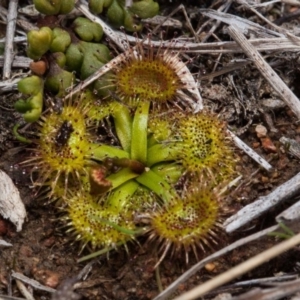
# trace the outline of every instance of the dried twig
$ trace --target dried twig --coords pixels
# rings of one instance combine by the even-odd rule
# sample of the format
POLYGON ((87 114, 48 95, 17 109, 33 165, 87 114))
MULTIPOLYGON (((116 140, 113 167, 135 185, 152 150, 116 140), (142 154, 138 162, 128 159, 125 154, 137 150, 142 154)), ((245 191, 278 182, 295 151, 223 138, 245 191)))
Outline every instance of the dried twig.
POLYGON ((31 293, 30 293, 26 287, 20 280, 16 280, 16 283, 18 288, 21 293, 26 299, 27 300, 35 300, 31 293))
POLYGON ((200 285, 188 292, 183 294, 180 296, 175 298, 174 300, 190 300, 195 299, 204 295, 208 292, 236 278, 257 267, 275 257, 292 248, 300 243, 300 233, 293 237, 253 257, 229 270, 200 285))
POLYGON ((284 298, 297 292, 300 290, 300 280, 298 279, 299 280, 295 280, 288 282, 273 284, 271 285, 277 285, 275 286, 277 287, 264 289, 258 288, 253 289, 248 292, 242 294, 232 298, 232 300, 258 300, 256 299, 263 300, 275 300, 284 298))
POLYGON ((283 81, 277 74, 263 58, 260 54, 247 40, 242 33, 233 26, 229 26, 228 31, 231 36, 240 46, 244 51, 247 56, 251 58, 258 69, 265 78, 270 84, 273 88, 281 97, 295 114, 300 119, 300 101, 283 81))
POLYGON ((17 231, 21 231, 22 227, 24 221, 26 216, 26 212, 25 207, 22 201, 18 190, 9 176, 4 172, 0 170, 0 214, 3 218, 8 219, 17 227, 17 231))
POLYGON ((296 220, 299 224, 300 214, 300 201, 298 201, 287 209, 285 210, 276 217, 276 220, 279 224, 279 222, 288 223, 287 225, 295 223, 296 220))
POLYGON ((169 299, 169 296, 172 295, 180 284, 186 281, 197 272, 203 268, 207 263, 211 262, 237 248, 245 245, 248 243, 258 239, 273 231, 277 230, 280 226, 276 225, 242 239, 241 239, 222 249, 207 257, 196 264, 182 275, 176 280, 167 288, 161 293, 152 300, 162 300, 169 299))
POLYGON ((1 239, 0 240, 0 246, 8 247, 12 246, 12 244, 8 243, 5 241, 1 239))
POLYGON ((299 160, 300 158, 300 145, 296 140, 288 138, 283 136, 279 139, 280 143, 281 143, 287 147, 289 153, 298 158, 299 160))
POLYGON ((269 38, 270 37, 284 37, 284 35, 275 31, 266 28, 258 24, 243 18, 233 15, 225 13, 210 9, 199 9, 200 13, 208 17, 210 17, 221 21, 229 25, 233 26, 237 28, 244 34, 252 33, 259 37, 269 38))
MULTIPOLYGON (((14 67, 21 68, 29 68, 29 65, 31 61, 32 63, 32 59, 26 57, 20 56, 15 56, 12 62, 12 66, 14 67)), ((0 66, 1 68, 4 64, 4 57, 2 56, 0 56, 0 66)))
POLYGON ((27 300, 25 298, 21 298, 17 297, 8 296, 0 294, 0 300, 27 300))
MULTIPOLYGON (((201 41, 202 43, 206 42, 209 38, 215 31, 220 25, 222 21, 221 20, 217 20, 210 30, 209 30, 205 36, 201 41)), ((218 12, 224 12, 226 13, 230 7, 232 3, 232 0, 228 1, 227 1, 216 10, 218 12)), ((200 33, 199 30, 198 33, 200 33)))
POLYGON ((252 220, 260 216, 271 208, 296 195, 300 190, 300 173, 278 187, 272 192, 266 196, 260 196, 257 200, 243 208, 234 215, 229 218, 224 222, 224 226, 227 232, 232 232, 238 229, 252 220))
POLYGON ((13 278, 23 282, 35 288, 36 289, 44 291, 51 293, 54 293, 55 291, 55 289, 45 286, 41 284, 37 281, 33 279, 31 279, 20 273, 14 271, 13 270, 11 275, 13 278))
POLYGON ((231 135, 236 146, 242 150, 255 161, 262 167, 268 171, 270 171, 273 167, 264 159, 257 153, 240 139, 233 133, 232 132, 228 130, 229 134, 231 135))
POLYGON ((13 0, 9 1, 9 6, 7 18, 6 40, 5 47, 4 56, 3 77, 5 79, 10 78, 11 72, 11 67, 13 59, 14 52, 13 51, 13 37, 14 39, 16 25, 17 15, 18 0, 13 0))

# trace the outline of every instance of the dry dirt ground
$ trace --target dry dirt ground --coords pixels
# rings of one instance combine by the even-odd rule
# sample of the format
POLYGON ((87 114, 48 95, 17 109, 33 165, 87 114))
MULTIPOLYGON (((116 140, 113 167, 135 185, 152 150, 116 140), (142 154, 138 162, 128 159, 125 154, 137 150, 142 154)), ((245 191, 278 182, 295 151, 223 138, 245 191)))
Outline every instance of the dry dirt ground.
MULTIPOLYGON (((236 60, 246 58, 243 53, 218 55, 204 54, 184 54, 186 59, 192 57, 193 61, 188 63, 189 68, 201 81, 201 93, 206 105, 215 111, 219 112, 241 139, 273 165, 272 172, 266 172, 242 151, 237 150, 241 159, 240 172, 244 175, 241 184, 230 193, 227 200, 232 214, 261 196, 265 195, 300 171, 299 160, 288 154, 287 150, 278 140, 283 136, 300 141, 300 125, 289 106, 267 110, 262 104, 262 100, 279 98, 255 67, 251 63, 219 76, 208 77, 216 64, 216 70, 222 70, 232 59, 236 60), (255 129, 258 124, 265 126, 268 130, 268 141, 264 143, 257 135, 255 129)), ((65 285, 84 268, 87 263, 76 263, 79 257, 88 254, 87 250, 80 254, 78 245, 70 243, 60 220, 60 216, 53 204, 46 204, 42 201, 37 201, 34 190, 27 188, 31 185, 28 172, 18 164, 26 157, 26 152, 22 147, 17 153, 14 148, 22 146, 11 133, 14 125, 21 117, 14 111, 13 104, 19 96, 17 91, 1 94, 0 117, 0 167, 9 174, 19 189, 27 211, 27 219, 21 232, 16 232, 14 226, 7 221, 0 218, 0 237, 14 246, 0 249, 0 294, 21 297, 20 292, 11 276, 13 270, 38 281, 43 285, 55 288, 61 284, 65 285)), ((196 262, 192 255, 190 261, 186 265, 184 257, 166 258, 161 264, 157 273, 152 269, 157 259, 155 252, 132 243, 127 254, 122 248, 98 259, 94 262, 86 279, 78 284, 76 292, 85 299, 152 299, 159 293, 158 272, 164 289, 196 262)), ((180 294, 272 246, 278 242, 275 237, 267 237, 236 250, 214 262, 178 287, 176 294, 180 294)), ((264 54, 267 60, 295 94, 299 97, 300 64, 296 52, 269 52, 264 54)), ((274 276, 279 273, 294 274, 298 272, 300 248, 295 248, 239 278, 238 281, 274 276)), ((210 253, 227 245, 234 241, 275 224, 275 216, 297 200, 292 198, 288 203, 279 206, 232 235, 225 235, 210 253)), ((297 12, 298 8, 291 5, 284 5, 280 2, 257 9, 272 22, 281 19, 280 26, 289 25, 293 28, 293 22, 297 22, 297 14, 295 20, 282 17, 297 12)), ((186 1, 184 6, 196 32, 207 19, 196 10, 200 7, 218 9, 224 1, 186 1)), ((255 14, 234 1, 227 12, 266 26, 255 14)), ((208 42, 225 41, 231 40, 223 30, 224 24, 220 24, 212 36, 208 38, 208 42)), ((176 29, 178 36, 191 34, 183 14, 180 10, 173 18, 182 22, 182 29, 176 29)), ((166 1, 161 7, 161 14, 167 15, 179 5, 179 1, 166 1)), ((234 295, 248 291, 248 287, 229 287, 225 291, 234 295)), ((51 299, 51 293, 34 290, 34 299, 51 299)), ((205 36, 215 22, 206 25, 199 34, 200 40, 205 36)), ((24 55, 24 44, 15 46, 20 55, 24 55)), ((204 298, 211 299, 222 291, 216 290, 204 298)), ((174 35, 174 28, 166 28, 168 35, 174 35)), ((20 6, 26 6, 30 1, 20 1, 20 6)), ((8 1, 0 1, 5 8, 8 1)), ((200 254, 201 259, 211 253, 200 254)), ((2 29, 2 35, 5 35, 5 25, 2 29)), ((20 69, 13 69, 16 74, 20 69)), ((32 22, 36 20, 27 19, 32 22)))

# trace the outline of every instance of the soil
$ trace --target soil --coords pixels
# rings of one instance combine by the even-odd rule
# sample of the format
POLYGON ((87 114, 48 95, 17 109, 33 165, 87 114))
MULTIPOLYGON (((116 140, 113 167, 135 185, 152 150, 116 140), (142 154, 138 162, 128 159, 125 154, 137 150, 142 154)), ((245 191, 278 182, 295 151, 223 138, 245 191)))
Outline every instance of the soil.
MULTIPOLYGON (((27 152, 24 145, 17 141, 12 134, 12 129, 16 122, 23 122, 19 114, 15 112, 13 105, 20 95, 17 91, 1 94, 0 119, 0 164, 2 169, 9 174, 20 191, 27 210, 27 219, 21 232, 16 232, 14 226, 7 221, 0 218, 0 237, 13 245, 12 247, 2 247, 0 251, 0 294, 22 297, 11 275, 12 269, 47 286, 55 288, 65 285, 86 266, 88 262, 78 263, 79 258, 90 253, 86 248, 81 254, 79 245, 70 241, 55 205, 36 200, 36 192, 32 187, 28 170, 20 166, 20 162, 26 158, 27 152)), ((231 192, 227 199, 230 210, 228 214, 232 214, 261 196, 265 195, 300 171, 299 159, 289 155, 287 150, 278 140, 283 136, 300 141, 300 124, 288 107, 268 110, 262 104, 262 100, 279 98, 262 77, 253 65, 249 64, 230 73, 201 82, 201 92, 205 105, 219 114, 228 122, 228 126, 238 134, 241 139, 273 165, 272 172, 266 172, 244 153, 238 150, 240 161, 239 167, 243 177, 241 184, 231 192), (259 123, 268 129, 268 140, 264 141, 258 137, 255 128, 259 123)), ((157 273, 159 273, 163 289, 168 286, 184 272, 196 263, 196 259, 191 254, 188 264, 183 256, 166 257, 156 273, 153 268, 157 260, 156 250, 145 246, 145 241, 140 240, 139 244, 131 243, 127 252, 122 248, 94 260, 91 269, 85 281, 79 282, 75 292, 85 299, 152 299, 159 293, 157 273)), ((267 237, 236 250, 214 262, 205 268, 179 287, 176 294, 180 294, 272 246, 278 242, 274 237, 267 237)), ((224 235, 221 241, 212 250, 198 254, 200 259, 243 237, 275 224, 275 216, 297 200, 293 199, 279 206, 232 235, 224 235)), ((265 264, 239 279, 244 280, 254 278, 271 277, 278 273, 295 274, 300 248, 296 248, 273 260, 271 264, 265 264)), ((299 65, 292 53, 270 53, 268 61, 276 65, 276 71, 287 83, 297 96, 300 96, 299 85, 299 65)), ((210 74, 218 56, 209 55, 193 56, 193 61, 187 63, 193 73, 210 74)), ((193 25, 196 29, 204 19, 200 14, 192 14, 198 1, 186 1, 190 4, 184 3, 193 25)), ((230 13, 259 22, 254 15, 239 9, 239 4, 232 4, 230 13)), ((226 54, 221 57, 217 69, 234 59, 245 58, 243 54, 235 55, 226 54)), ((165 1, 160 12, 165 15, 171 12, 180 2, 165 1)), ((190 34, 183 15, 180 11, 172 17, 182 22, 184 26, 177 35, 190 34)), ((34 290, 35 299, 51 299, 51 294, 38 290, 34 290)), ((216 33, 221 40, 230 39, 220 28, 216 33)), ((226 290, 233 294, 245 292, 245 288, 226 290)), ((217 295, 218 291, 208 294, 206 300, 217 295)), ((210 1, 203 1, 202 7, 209 7, 210 1)), ((24 53, 24 47, 20 46, 18 50, 20 54, 24 53)), ((266 8, 263 13, 268 16, 269 12, 266 8)), ((58 297, 54 299, 72 299, 70 298, 58 297)), ((215 42, 212 36, 208 41, 215 42)), ((281 15, 272 15, 273 19, 281 15)), ((214 9, 219 7, 215 2, 214 9)))

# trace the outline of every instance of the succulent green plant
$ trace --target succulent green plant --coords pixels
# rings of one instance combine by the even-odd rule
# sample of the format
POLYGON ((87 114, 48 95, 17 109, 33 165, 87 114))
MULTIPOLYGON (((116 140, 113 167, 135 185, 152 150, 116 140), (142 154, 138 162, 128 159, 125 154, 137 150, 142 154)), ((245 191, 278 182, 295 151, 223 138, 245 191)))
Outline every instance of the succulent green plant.
POLYGON ((70 0, 66 1, 62 0, 33 0, 36 9, 43 14, 48 15, 68 14, 68 13, 72 11, 75 5, 75 0, 70 0))
POLYGON ((89 7, 91 11, 95 14, 101 14, 105 8, 106 8, 112 4, 113 0, 90 0, 89 3, 89 7))
POLYGON ((64 53, 71 42, 71 38, 69 33, 66 31, 60 28, 57 28, 57 27, 52 30, 53 37, 52 35, 52 41, 49 50, 52 52, 60 52, 64 53))
POLYGON ((82 17, 77 17, 73 23, 74 30, 76 34, 80 37, 80 39, 86 42, 100 42, 100 39, 101 41, 103 35, 103 31, 102 27, 98 24, 87 19, 82 17))
POLYGON ((74 74, 63 69, 55 62, 57 61, 53 61, 51 62, 49 71, 45 80, 45 87, 55 95, 59 97, 63 97, 66 93, 66 89, 72 85, 75 81, 75 76, 74 74))
POLYGON ((43 98, 44 82, 40 77, 36 76, 31 76, 18 81, 18 90, 25 95, 30 96, 25 100, 21 99, 16 102, 14 106, 17 111, 23 114, 23 116, 26 122, 34 122, 38 120, 42 112, 43 104, 43 98))
MULTIPOLYGON (((101 67, 111 59, 110 51, 105 45, 98 43, 93 43, 81 41, 77 41, 69 46, 66 52, 66 65, 69 70, 76 71, 82 81, 93 74, 97 69, 101 67)), ((92 88, 96 89, 99 95, 107 95, 107 89, 104 88, 108 86, 109 74, 106 74, 101 80, 94 83, 92 88)))
POLYGON ((138 19, 139 18, 144 19, 153 17, 158 14, 159 8, 158 3, 152 0, 134 1, 130 7, 126 7, 125 4, 126 4, 124 0, 93 0, 89 2, 89 7, 92 12, 96 14, 101 14, 105 9, 106 15, 111 24, 117 27, 124 26, 126 30, 131 31, 136 31, 141 30, 142 26, 138 19))
POLYGON ((28 32, 27 36, 28 44, 27 53, 28 57, 33 58, 31 59, 37 60, 41 58, 50 48, 53 39, 53 35, 52 30, 48 27, 43 27, 38 30, 32 30, 28 32))

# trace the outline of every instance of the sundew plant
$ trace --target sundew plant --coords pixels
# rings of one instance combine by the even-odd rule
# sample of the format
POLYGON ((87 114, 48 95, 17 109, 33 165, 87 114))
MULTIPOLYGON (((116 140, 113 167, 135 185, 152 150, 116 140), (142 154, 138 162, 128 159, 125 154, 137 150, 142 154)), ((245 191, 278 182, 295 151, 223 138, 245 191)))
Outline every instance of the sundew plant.
MULTIPOLYGON (((34 60, 32 70, 34 74, 20 81, 18 87, 26 98, 17 101, 15 107, 24 117, 25 121, 35 123, 36 135, 29 147, 31 155, 23 163, 31 167, 35 174, 34 185, 47 189, 48 197, 56 201, 58 209, 65 214, 61 219, 66 223, 70 237, 92 250, 100 249, 104 253, 122 245, 127 247, 127 242, 137 240, 143 235, 148 237, 145 247, 155 242, 160 255, 159 263, 169 254, 185 252, 186 260, 191 249, 197 257, 208 248, 217 243, 223 217, 226 207, 219 189, 235 177, 235 167, 237 160, 230 137, 226 133, 226 124, 215 114, 206 110, 195 113, 182 97, 184 91, 189 90, 189 83, 185 79, 185 65, 180 58, 180 53, 161 48, 155 49, 151 44, 147 46, 140 42, 124 54, 120 63, 113 65, 110 71, 87 88, 64 100, 65 90, 77 80, 83 80, 112 59, 113 55, 107 45, 100 43, 102 38, 102 27, 80 16, 68 27, 43 27, 28 33, 27 55, 34 60), (36 68, 42 62, 46 62, 45 72, 38 72, 36 68), (49 104, 45 105, 45 98, 50 98, 49 104)), ((130 10, 115 1, 106 1, 103 7, 95 5, 96 1, 90 1, 91 11, 101 14, 103 8, 112 24, 123 25, 128 30, 139 29, 139 25, 133 25, 133 15, 139 13, 142 19, 158 13, 158 3, 152 1, 135 1, 130 10), (120 19, 114 20, 112 11, 120 11, 120 19), (143 14, 143 7, 148 7, 149 16, 143 14)), ((41 1, 34 1, 36 8, 45 14, 54 15, 70 12, 59 0, 50 5, 41 1)))

